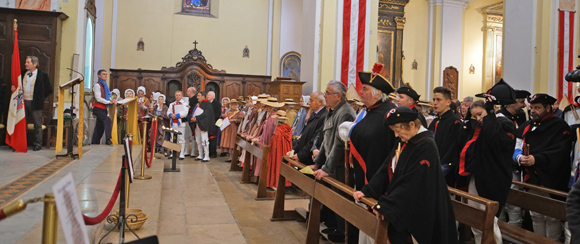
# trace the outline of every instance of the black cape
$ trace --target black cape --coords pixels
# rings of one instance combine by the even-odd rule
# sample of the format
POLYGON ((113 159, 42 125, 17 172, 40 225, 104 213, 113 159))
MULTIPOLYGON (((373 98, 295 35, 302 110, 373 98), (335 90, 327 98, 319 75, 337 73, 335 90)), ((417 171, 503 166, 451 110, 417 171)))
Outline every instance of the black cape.
POLYGON ((200 108, 203 109, 203 113, 197 116, 196 115, 197 124, 202 131, 208 131, 210 136, 211 135, 216 135, 211 133, 213 133, 213 132, 212 128, 215 127, 214 110, 213 112, 212 106, 210 102, 206 100, 205 100, 200 103, 200 108))
POLYGON ((198 99, 197 96, 193 95, 195 96, 189 98, 189 106, 187 118, 188 118, 188 123, 192 132, 195 132, 196 122, 193 122, 190 120, 193 115, 194 110, 198 103, 198 99))
POLYGON ((354 126, 350 134, 351 148, 351 154, 353 155, 354 177, 355 188, 359 190, 372 179, 374 175, 379 169, 393 147, 396 140, 394 133, 390 128, 383 126, 383 121, 386 114, 392 109, 396 108, 395 104, 379 101, 368 109, 365 117, 354 126))
POLYGON ((571 138, 572 138, 570 128, 564 120, 551 116, 549 118, 545 118, 541 121, 532 120, 528 121, 521 126, 518 131, 518 138, 522 138, 524 145, 529 144, 529 154, 534 156, 535 160, 535 164, 530 167, 526 167, 524 179, 529 183, 539 185, 558 190, 567 191, 570 175, 570 152, 572 143, 571 138))
POLYGON ((393 174, 389 176, 390 165, 395 154, 396 148, 393 149, 379 170, 367 185, 363 187, 362 191, 365 195, 378 199, 378 203, 373 208, 386 217, 393 227, 389 229, 389 237, 393 243, 401 243, 393 241, 406 238, 409 233, 420 243, 443 243, 450 244, 457 243, 457 238, 454 212, 451 205, 450 196, 441 170, 437 148, 430 131, 424 131, 411 138, 402 149, 397 165, 393 174))
POLYGON ((459 174, 463 176, 471 175, 474 179, 476 188, 479 196, 499 202, 500 206, 496 215, 499 214, 507 199, 512 179, 512 157, 514 152, 516 131, 515 126, 511 120, 505 117, 496 117, 496 113, 489 113, 483 120, 482 125, 474 120, 466 121, 463 130, 466 139, 463 143, 463 147, 460 154, 459 174))
POLYGON ((498 114, 500 113, 510 120, 516 125, 517 123, 517 128, 519 128, 522 124, 526 122, 526 118, 525 114, 523 110, 519 113, 515 115, 513 115, 504 107, 497 112, 498 114))
POLYGON ((462 125, 459 115, 454 113, 451 109, 442 115, 435 118, 429 126, 429 130, 433 132, 435 141, 439 152, 441 164, 448 164, 451 168, 446 177, 447 182, 450 186, 455 187, 456 178, 458 172, 457 167, 459 160, 459 149, 460 151, 459 135, 462 125))
MULTIPOLYGON (((39 69, 37 70, 36 80, 34 86, 33 91, 32 110, 42 110, 44 107, 44 101, 49 95, 53 93, 53 89, 51 84, 47 73, 43 72, 39 69)), ((23 80, 28 78, 24 75, 28 72, 26 70, 22 73, 21 78, 23 80)), ((24 84, 24 82, 21 83, 24 84)))

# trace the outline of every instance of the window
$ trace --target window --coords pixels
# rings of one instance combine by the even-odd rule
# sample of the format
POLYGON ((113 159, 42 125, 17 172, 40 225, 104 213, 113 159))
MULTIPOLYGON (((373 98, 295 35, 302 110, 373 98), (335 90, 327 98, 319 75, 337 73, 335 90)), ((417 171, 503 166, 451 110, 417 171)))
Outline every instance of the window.
POLYGON ((90 17, 87 22, 86 31, 85 47, 84 64, 85 64, 84 69, 85 86, 84 88, 90 89, 92 84, 93 70, 93 46, 94 41, 93 32, 93 25, 92 20, 90 17))
POLYGON ((182 0, 182 12, 187 13, 197 14, 204 15, 211 15, 210 11, 211 1, 212 0, 182 0))

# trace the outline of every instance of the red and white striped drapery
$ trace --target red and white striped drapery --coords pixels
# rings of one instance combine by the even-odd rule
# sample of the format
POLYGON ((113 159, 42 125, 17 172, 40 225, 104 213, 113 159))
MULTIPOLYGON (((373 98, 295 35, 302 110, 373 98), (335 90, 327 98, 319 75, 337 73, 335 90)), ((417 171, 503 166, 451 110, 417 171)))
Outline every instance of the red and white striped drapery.
POLYGON ((568 83, 564 78, 568 72, 574 69, 574 39, 575 20, 574 1, 565 0, 561 0, 560 4, 559 13, 558 36, 558 92, 557 97, 560 102, 565 95, 568 98, 570 103, 573 103, 574 93, 572 83, 568 83), (570 8, 569 4, 573 4, 570 8))
POLYGON ((363 70, 364 66, 364 55, 367 50, 365 50, 365 34, 368 27, 365 25, 366 19, 366 12, 367 0, 344 0, 343 11, 342 53, 341 76, 341 80, 347 87, 354 86, 358 92, 362 89, 362 85, 358 77, 357 72, 363 70))

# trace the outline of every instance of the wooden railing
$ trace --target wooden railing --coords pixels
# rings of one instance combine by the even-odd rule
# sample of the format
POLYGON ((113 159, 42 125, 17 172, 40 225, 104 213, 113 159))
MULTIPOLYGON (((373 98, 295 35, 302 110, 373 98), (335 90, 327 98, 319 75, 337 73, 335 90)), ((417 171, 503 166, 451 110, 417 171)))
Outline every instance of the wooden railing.
POLYGON ((268 155, 270 151, 270 146, 257 142, 251 142, 242 137, 238 134, 236 137, 236 145, 232 154, 230 169, 230 171, 242 171, 241 182, 244 183, 258 183, 258 187, 256 200, 270 200, 274 198, 275 192, 267 190, 267 169, 268 155), (260 169, 251 169, 252 155, 262 160, 262 164, 260 169), (239 157, 241 148, 246 151, 243 162, 244 162, 243 168, 238 166, 239 162, 239 157), (252 181, 254 170, 260 170, 259 176, 257 180, 252 181))

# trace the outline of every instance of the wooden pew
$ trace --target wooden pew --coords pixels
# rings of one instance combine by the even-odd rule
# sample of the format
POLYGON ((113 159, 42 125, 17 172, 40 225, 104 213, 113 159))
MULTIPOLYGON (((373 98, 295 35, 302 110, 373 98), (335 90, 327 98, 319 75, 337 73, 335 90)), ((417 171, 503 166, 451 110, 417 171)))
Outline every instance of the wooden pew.
POLYGON ((260 173, 258 179, 258 187, 256 200, 270 200, 274 199, 275 192, 267 190, 266 183, 267 185, 267 164, 270 147, 259 142, 249 142, 238 134, 236 137, 236 145, 232 154, 232 158, 230 167, 230 171, 242 171, 241 182, 244 183, 257 183, 252 180, 253 171, 260 170, 260 173), (259 169, 251 169, 251 159, 252 155, 262 159, 262 167, 259 169), (243 168, 238 166, 239 162, 240 149, 245 149, 246 151, 243 168))
MULTIPOLYGON (((568 195, 566 192, 559 191, 547 188, 521 182, 513 181, 512 183, 520 188, 520 189, 510 189, 508 196, 507 203, 512 205, 521 207, 522 209, 536 212, 558 219, 562 221, 566 221, 566 204, 565 200, 568 195), (538 192, 550 194, 565 199, 563 200, 556 199, 549 197, 543 196, 528 192, 528 190, 533 190, 538 192)), ((511 225, 503 221, 498 221, 498 224, 502 233, 502 235, 519 242, 526 243, 561 243, 536 234, 535 233, 519 227, 511 225)))
MULTIPOLYGON (((374 238, 376 243, 387 243, 387 234, 388 220, 377 220, 374 214, 366 209, 356 204, 352 200, 345 198, 342 194, 351 196, 355 190, 332 178, 326 177, 319 181, 298 171, 306 166, 287 157, 283 157, 281 164, 275 202, 271 221, 298 220, 301 216, 298 210, 284 210, 285 179, 289 180, 312 197, 308 222, 306 244, 319 243, 320 210, 321 204, 326 206, 365 233, 374 238), (340 193, 331 190, 327 185, 337 188, 340 193)), ((483 239, 482 243, 486 244, 495 243, 493 232, 493 220, 499 204, 493 201, 469 194, 465 192, 449 188, 450 194, 474 201, 486 206, 484 210, 470 206, 460 200, 451 199, 457 221, 466 224, 482 231, 483 239)), ((371 198, 364 198, 360 201, 368 206, 373 206, 378 202, 371 198)))

